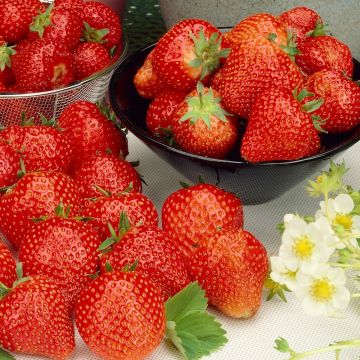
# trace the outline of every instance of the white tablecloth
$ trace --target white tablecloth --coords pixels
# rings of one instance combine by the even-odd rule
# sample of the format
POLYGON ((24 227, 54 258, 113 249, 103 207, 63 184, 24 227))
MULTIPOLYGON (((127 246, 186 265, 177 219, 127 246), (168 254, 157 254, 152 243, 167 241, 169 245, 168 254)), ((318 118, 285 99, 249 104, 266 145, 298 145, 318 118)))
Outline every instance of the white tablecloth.
MULTIPOLYGON (((260 310, 256 316, 249 320, 236 320, 228 318, 212 310, 221 322, 228 333, 229 342, 222 349, 205 359, 222 360, 282 360, 288 357, 274 350, 274 340, 279 336, 285 337, 289 342, 292 348, 296 350, 303 350, 325 346, 332 342, 360 337, 360 300, 353 302, 342 319, 315 318, 307 316, 302 310, 300 305, 290 293, 287 304, 276 298, 269 302, 264 301, 260 310)), ((245 229, 251 232, 264 243, 270 255, 276 254, 280 245, 280 236, 275 227, 282 219, 284 214, 288 212, 297 212, 301 214, 314 214, 319 200, 309 199, 304 189, 306 181, 279 198, 266 204, 253 206, 246 206, 244 210, 245 220, 245 229)), ((139 173, 144 176, 148 186, 144 186, 144 193, 152 199, 160 212, 163 202, 169 195, 180 187, 179 180, 185 180, 182 176, 139 141, 133 135, 129 134, 130 155, 129 160, 140 160, 139 173)), ((347 166, 351 169, 346 176, 346 181, 356 188, 360 188, 360 142, 342 155, 337 160, 345 159, 347 166)), ((172 346, 164 341, 160 347, 150 356, 148 360, 178 360, 183 359, 172 346)), ((94 360, 99 359, 87 350, 86 346, 77 335, 77 347, 71 359, 76 360, 94 360)), ((360 349, 342 353, 341 359, 348 360, 360 360, 360 349)), ((333 352, 310 358, 321 360, 332 360, 336 358, 333 352)), ((39 359, 35 357, 16 355, 16 359, 21 360, 39 359)))

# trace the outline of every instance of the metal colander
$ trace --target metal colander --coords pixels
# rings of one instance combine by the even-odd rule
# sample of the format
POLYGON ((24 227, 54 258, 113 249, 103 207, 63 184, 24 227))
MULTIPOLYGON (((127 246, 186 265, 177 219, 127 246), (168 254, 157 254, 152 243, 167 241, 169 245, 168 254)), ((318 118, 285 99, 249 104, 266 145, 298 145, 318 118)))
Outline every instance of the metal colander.
MULTIPOLYGON (((0 94, 0 126, 4 127, 20 123, 22 111, 28 116, 35 116, 35 119, 39 113, 44 115, 47 118, 53 118, 57 119, 63 110, 70 104, 79 100, 86 100, 92 102, 96 102, 102 100, 106 95, 109 82, 113 72, 117 66, 122 61, 127 49, 127 45, 124 39, 122 55, 108 67, 103 70, 84 80, 74 83, 74 84, 60 89, 37 93, 15 94, 8 93, 4 94, 0 94)), ((52 0, 42 0, 43 3, 48 4, 52 3, 52 0)))

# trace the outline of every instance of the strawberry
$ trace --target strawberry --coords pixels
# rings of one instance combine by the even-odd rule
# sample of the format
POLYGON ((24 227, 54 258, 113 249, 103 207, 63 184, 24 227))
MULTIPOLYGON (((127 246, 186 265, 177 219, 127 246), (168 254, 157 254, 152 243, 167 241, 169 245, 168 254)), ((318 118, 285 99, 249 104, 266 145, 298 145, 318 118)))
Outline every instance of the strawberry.
POLYGON ((42 117, 42 126, 35 126, 31 120, 27 121, 23 118, 22 125, 16 125, 10 126, 0 132, 1 136, 8 142, 12 149, 21 155, 27 172, 42 170, 46 171, 50 170, 68 173, 72 158, 72 149, 70 141, 67 138, 55 125, 54 120, 47 120, 42 117))
POLYGON ((0 83, 3 86, 1 90, 3 92, 5 92, 6 88, 7 87, 11 85, 14 81, 13 74, 11 68, 11 58, 16 52, 14 48, 14 46, 8 46, 3 37, 0 34, 0 83))
POLYGON ((21 91, 44 91, 63 87, 73 82, 74 78, 72 59, 70 52, 61 44, 56 42, 50 42, 40 38, 33 41, 28 41, 17 48, 17 53, 12 58, 12 68, 18 87, 21 91))
POLYGON ((200 184, 186 188, 181 189, 171 194, 165 201, 162 208, 162 228, 172 237, 178 240, 184 253, 189 257, 196 249, 197 243, 202 239, 207 237, 216 232, 218 228, 241 228, 243 225, 243 207, 240 199, 233 194, 225 191, 213 185, 207 184, 200 184))
POLYGON ((284 87, 292 90, 303 82, 303 76, 300 70, 294 63, 290 55, 296 52, 292 38, 289 38, 289 47, 285 49, 277 45, 272 39, 264 38, 258 36, 250 42, 240 45, 233 49, 224 66, 219 70, 220 74, 215 88, 221 95, 226 110, 241 117, 248 119, 253 105, 258 96, 262 94, 265 89, 272 87, 284 87))
POLYGON ((142 188, 140 177, 131 164, 126 161, 111 154, 107 155, 91 155, 74 174, 74 179, 77 185, 81 197, 82 197, 84 205, 86 205, 86 199, 99 197, 102 193, 96 188, 99 187, 113 193, 118 193, 130 188, 136 192, 141 192, 142 188))
POLYGON ((83 4, 84 4, 83 0, 56 0, 54 1, 55 7, 63 6, 68 8, 71 9, 75 8, 78 11, 82 11, 83 4))
POLYGON ((4 139, 0 137, 0 188, 6 187, 11 185, 15 183, 17 179, 17 171, 20 170, 20 157, 4 139))
POLYGON ((306 7, 297 7, 284 12, 280 15, 278 19, 280 23, 284 25, 285 28, 289 28, 294 31, 295 31, 297 42, 301 42, 306 41, 307 34, 315 29, 318 25, 323 23, 322 19, 318 13, 311 9, 306 7))
POLYGON ((83 5, 83 20, 85 23, 85 28, 83 32, 83 37, 85 41, 102 43, 109 50, 117 47, 121 45, 122 29, 118 14, 110 7, 102 3, 95 1, 86 1, 83 5))
POLYGON ((82 292, 77 302, 75 315, 76 325, 82 338, 92 351, 102 358, 108 360, 144 359, 148 355, 159 345, 164 335, 165 325, 165 310, 160 291, 151 281, 136 273, 116 272, 109 272, 101 275, 90 283, 82 292))
POLYGON ((79 43, 82 33, 83 21, 78 11, 75 11, 75 8, 70 8, 60 5, 54 7, 54 4, 50 4, 45 11, 34 18, 30 26, 30 29, 35 39, 39 37, 49 42, 58 42, 64 44, 70 50, 74 50, 79 43))
POLYGON ((230 152, 237 140, 237 119, 225 111, 223 107, 222 100, 218 92, 214 91, 210 88, 205 88, 200 82, 195 90, 190 93, 187 97, 178 107, 173 113, 172 117, 173 129, 172 129, 175 142, 179 147, 188 152, 203 156, 223 159, 230 152))
POLYGON ((26 38, 29 32, 29 26, 32 20, 33 16, 37 15, 39 11, 44 11, 44 6, 40 0, 7 0, 1 2, 0 11, 0 18, 2 19, 0 25, 0 33, 7 43, 13 44, 17 43, 26 38))
POLYGON ((321 128, 331 133, 344 132, 350 130, 360 123, 360 88, 358 84, 346 77, 342 71, 338 70, 324 70, 311 75, 307 80, 305 84, 306 89, 315 95, 312 99, 324 99, 324 104, 313 114, 327 120, 321 128))
POLYGON ((134 77, 134 84, 136 89, 140 96, 145 98, 152 99, 159 95, 162 91, 166 89, 166 85, 162 79, 157 75, 153 67, 153 60, 154 50, 152 50, 146 58, 144 64, 139 68, 134 77))
POLYGON ((61 201, 65 207, 71 206, 71 215, 78 215, 80 199, 74 181, 65 174, 53 172, 34 172, 25 174, 21 179, 0 198, 0 211, 2 218, 0 225, 0 229, 11 244, 17 248, 21 245, 22 238, 34 224, 33 220, 43 216, 54 217, 55 209, 61 201))
POLYGON ((207 238, 200 242, 199 247, 190 260, 189 266, 192 278, 198 281, 205 291, 210 303, 216 307, 226 315, 237 318, 249 318, 256 314, 261 304, 262 288, 268 272, 268 260, 266 251, 264 247, 253 235, 246 231, 237 229, 230 229, 216 232, 207 238))
POLYGON ((142 194, 134 192, 123 192, 115 195, 105 191, 101 190, 104 194, 89 204, 82 212, 83 216, 91 219, 90 224, 95 227, 104 239, 111 235, 108 224, 109 224, 116 229, 120 221, 120 217, 122 212, 126 213, 131 224, 137 225, 138 224, 157 226, 158 224, 158 215, 155 206, 149 198, 142 194))
POLYGON ((0 93, 6 93, 7 92, 7 88, 4 83, 0 81, 0 93))
POLYGON ((88 42, 90 43, 81 43, 75 50, 73 54, 74 58, 75 76, 76 80, 81 80, 86 78, 96 73, 106 67, 110 63, 111 59, 108 50, 101 44, 88 42))
POLYGON ((241 145, 241 154, 244 159, 253 163, 268 161, 287 160, 294 160, 313 155, 320 151, 320 139, 309 112, 315 111, 322 104, 322 100, 311 102, 301 107, 300 100, 304 98, 305 93, 301 92, 296 99, 290 90, 279 88, 273 88, 266 91, 259 97, 253 107, 252 112, 241 145))
POLYGON ((115 270, 121 270, 127 265, 137 262, 136 271, 151 279, 160 289, 165 300, 174 295, 190 283, 190 279, 187 270, 185 257, 180 250, 177 243, 165 232, 157 227, 144 225, 131 227, 125 214, 122 213, 121 223, 118 236, 114 232, 114 236, 108 239, 99 247, 103 252, 100 262, 100 268, 102 272, 106 272, 106 264, 110 263, 115 270))
POLYGON ((226 58, 229 53, 230 49, 224 49, 221 44, 222 38, 222 33, 215 27, 207 21, 196 19, 188 19, 181 21, 169 30, 158 42, 154 50, 152 58, 152 64, 157 75, 166 83, 168 87, 188 92, 194 89, 199 80, 205 80, 215 72, 220 67, 222 59, 226 58))
POLYGON ((184 92, 168 89, 170 90, 164 90, 161 94, 157 95, 150 105, 147 111, 146 118, 146 124, 147 128, 153 135, 157 137, 166 136, 172 127, 172 116, 174 111, 179 104, 183 102, 187 94, 184 92))
POLYGON ((65 301, 60 289, 54 281, 42 276, 35 276, 30 278, 23 278, 14 284, 12 289, 2 289, 0 297, 0 345, 7 350, 32 355, 49 357, 53 359, 62 360, 68 358, 75 348, 74 329, 73 325, 69 316, 65 301))
POLYGON ((16 263, 15 259, 10 251, 0 239, 0 261, 1 265, 0 272, 0 284, 2 284, 6 286, 7 287, 11 287, 17 277, 16 274, 16 263))
POLYGON ((125 134, 116 128, 113 121, 109 121, 106 116, 102 114, 100 110, 95 104, 85 101, 78 101, 66 107, 58 120, 59 127, 63 129, 64 133, 70 140, 74 149, 77 149, 73 161, 73 170, 77 168, 91 155, 97 153, 103 153, 110 152, 116 155, 119 155, 125 158, 128 153, 128 146, 125 134))
POLYGON ((72 309, 79 294, 90 280, 88 275, 96 273, 98 269, 98 256, 96 249, 101 245, 101 239, 99 235, 90 224, 85 223, 76 219, 67 217, 63 207, 59 206, 56 210, 56 217, 50 218, 44 221, 34 224, 25 235, 22 241, 19 253, 19 261, 22 262, 25 275, 44 275, 55 280, 61 287, 65 298, 71 309, 72 309))

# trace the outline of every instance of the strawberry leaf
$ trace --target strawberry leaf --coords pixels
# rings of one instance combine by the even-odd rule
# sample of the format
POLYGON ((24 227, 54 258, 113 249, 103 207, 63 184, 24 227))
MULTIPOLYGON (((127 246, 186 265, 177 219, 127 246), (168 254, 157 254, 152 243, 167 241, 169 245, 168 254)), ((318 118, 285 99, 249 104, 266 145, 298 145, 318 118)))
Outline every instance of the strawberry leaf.
POLYGON ((14 357, 3 349, 1 347, 0 349, 0 359, 3 360, 15 360, 15 357, 14 357))

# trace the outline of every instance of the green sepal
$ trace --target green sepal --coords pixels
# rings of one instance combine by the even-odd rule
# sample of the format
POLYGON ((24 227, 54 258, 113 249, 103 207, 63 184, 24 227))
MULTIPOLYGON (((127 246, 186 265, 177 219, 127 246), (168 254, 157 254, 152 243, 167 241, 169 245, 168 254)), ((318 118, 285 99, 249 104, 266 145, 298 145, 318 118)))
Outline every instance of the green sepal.
POLYGON ((110 272, 114 271, 114 270, 110 262, 108 261, 106 261, 105 266, 105 270, 106 272, 110 272))
POLYGON ((179 183, 181 186, 181 187, 185 189, 190 187, 191 185, 183 181, 179 181, 179 183))
POLYGON ((282 353, 286 353, 290 352, 290 347, 286 339, 280 337, 275 340, 275 349, 282 353))
POLYGON ((124 236, 130 229, 131 227, 131 225, 126 213, 127 212, 121 212, 120 217, 119 224, 118 228, 120 237, 124 236))
POLYGON ((320 116, 314 115, 311 116, 313 123, 313 124, 316 130, 323 133, 327 133, 327 131, 322 127, 326 124, 327 120, 328 119, 322 119, 320 116))
POLYGON ((41 123, 42 126, 53 127, 57 127, 55 118, 53 118, 47 119, 43 114, 39 113, 39 116, 41 123))
POLYGON ((114 244, 116 243, 116 242, 113 237, 111 237, 107 238, 105 241, 104 240, 98 248, 97 251, 104 252, 114 244))
POLYGON ((294 31, 289 28, 288 27, 287 34, 287 45, 280 45, 280 48, 286 52, 289 56, 294 63, 295 61, 295 56, 301 54, 297 47, 296 34, 294 31))
POLYGON ((52 24, 51 17, 51 13, 55 6, 52 2, 47 8, 44 12, 40 14, 33 18, 33 22, 30 25, 30 31, 38 33, 40 38, 42 38, 44 34, 45 29, 52 24))
POLYGON ((0 45, 0 71, 4 71, 6 67, 11 67, 11 56, 17 53, 14 48, 15 48, 15 44, 14 46, 8 46, 7 43, 2 43, 4 44, 0 45))
POLYGON ((272 42, 275 43, 275 41, 277 38, 277 34, 273 33, 270 33, 267 38, 272 42))
POLYGON ((358 191, 354 191, 354 190, 350 188, 350 190, 348 187, 348 192, 349 194, 353 200, 355 205, 353 210, 351 214, 354 215, 360 215, 360 192, 358 191))
POLYGON ((10 293, 11 289, 7 287, 7 286, 0 282, 0 300, 4 297, 9 293, 10 293))
POLYGON ((113 194, 109 191, 102 188, 97 185, 92 185, 94 186, 96 190, 100 192, 102 196, 108 197, 112 195, 113 194))
POLYGON ((26 170, 24 162, 22 157, 20 157, 20 170, 18 170, 17 175, 18 178, 22 178, 26 173, 26 170))
POLYGON ((83 36, 81 39, 82 41, 98 43, 102 44, 107 42, 108 40, 103 38, 109 33, 109 29, 103 28, 105 29, 97 29, 93 28, 86 22, 84 22, 83 36))
POLYGON ((308 37, 317 37, 326 35, 330 33, 330 31, 327 24, 321 23, 323 22, 319 20, 316 22, 316 26, 314 30, 310 31, 305 35, 308 37))
POLYGON ((23 266, 21 262, 17 262, 16 265, 16 269, 17 279, 13 284, 13 288, 23 283, 27 282, 30 278, 28 277, 23 277, 23 266))
POLYGON ((129 263, 124 266, 123 267, 121 270, 123 272, 132 272, 136 271, 137 267, 139 263, 139 260, 137 259, 131 264, 129 263))
POLYGON ((281 233, 282 235, 285 230, 285 225, 284 223, 280 223, 276 225, 276 231, 277 229, 280 233, 280 235, 281 233))
POLYGON ((85 276, 93 280, 97 279, 100 275, 100 271, 98 270, 96 273, 92 274, 88 274, 85 276))
POLYGON ((11 354, 4 350, 5 349, 0 348, 0 359, 3 360, 16 360, 15 357, 11 355, 11 354))
POLYGON ((282 301, 287 302, 285 292, 290 292, 290 290, 285 286, 287 285, 280 284, 271 279, 269 275, 264 283, 264 288, 268 290, 269 290, 268 296, 267 296, 266 300, 269 301, 276 296, 278 296, 282 301))
POLYGON ((315 94, 310 92, 306 89, 302 89, 299 93, 298 91, 298 88, 295 88, 293 92, 293 95, 296 100, 301 103, 306 97, 311 97, 315 96, 315 94))
POLYGON ((320 108, 323 105, 324 101, 323 99, 316 99, 311 101, 310 101, 303 105, 302 108, 303 111, 309 113, 314 112, 320 108))
POLYGON ((33 126, 35 125, 34 121, 34 117, 27 118, 26 114, 23 110, 21 113, 21 120, 20 125, 25 127, 29 126, 33 126))
POLYGON ((71 208, 71 206, 70 205, 65 208, 63 203, 61 200, 57 206, 56 206, 55 210, 55 214, 56 216, 64 219, 68 219, 70 214, 71 208))

